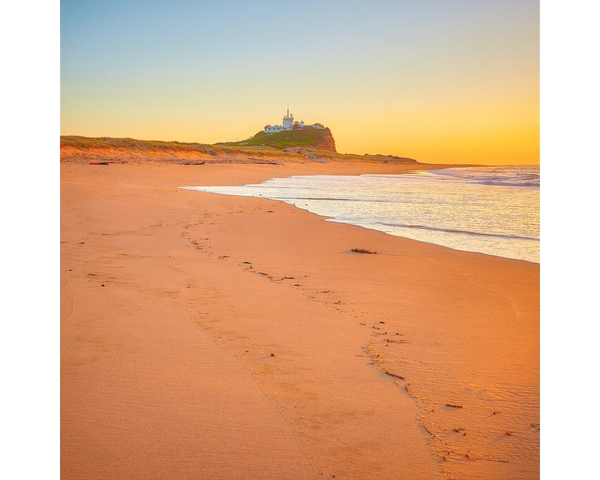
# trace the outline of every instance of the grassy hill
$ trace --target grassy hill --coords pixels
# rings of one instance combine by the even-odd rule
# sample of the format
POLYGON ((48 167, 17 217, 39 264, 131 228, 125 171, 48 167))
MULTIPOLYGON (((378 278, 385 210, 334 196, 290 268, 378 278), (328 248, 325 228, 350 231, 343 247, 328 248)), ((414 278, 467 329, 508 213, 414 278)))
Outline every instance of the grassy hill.
POLYGON ((334 140, 330 130, 327 128, 323 130, 306 126, 298 130, 290 130, 274 133, 267 133, 263 131, 258 132, 255 136, 249 139, 237 142, 228 142, 226 145, 269 147, 280 149, 295 147, 314 148, 320 150, 326 150, 336 152, 334 140))

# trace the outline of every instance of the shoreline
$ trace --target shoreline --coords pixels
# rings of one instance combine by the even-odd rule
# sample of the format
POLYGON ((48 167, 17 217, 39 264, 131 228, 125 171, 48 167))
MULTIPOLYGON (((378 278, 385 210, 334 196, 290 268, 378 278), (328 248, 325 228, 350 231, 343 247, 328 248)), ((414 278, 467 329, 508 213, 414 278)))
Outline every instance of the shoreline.
POLYGON ((529 478, 539 477, 539 264, 459 251, 331 221, 279 201, 176 190, 190 180, 221 185, 256 182, 257 178, 295 174, 392 173, 415 169, 415 165, 333 165, 329 164, 177 166, 97 166, 62 164, 61 233, 61 467, 64 478, 113 477, 143 478, 149 466, 164 476, 183 477, 202 474, 217 478, 385 478, 431 478, 448 476, 502 478, 526 471, 529 478), (377 255, 344 254, 354 246, 383 252, 377 255), (527 405, 515 405, 512 390, 529 399, 527 405), (492 442, 484 439, 503 430, 513 432, 492 442), (477 323, 485 313, 490 324, 477 323), (507 379, 508 387, 498 384, 497 379, 507 379), (538 428, 527 429, 527 420, 538 428))
MULTIPOLYGON (((378 232, 395 237, 407 239, 414 241, 447 248, 451 250, 474 253, 494 257, 526 262, 539 265, 539 253, 537 261, 524 258, 521 253, 519 259, 518 256, 509 256, 496 254, 483 251, 460 248, 455 247, 448 244, 439 243, 434 240, 421 239, 400 234, 396 234, 373 227, 359 224, 352 221, 336 220, 335 217, 293 204, 296 200, 331 200, 331 198, 313 197, 291 197, 279 198, 268 196, 268 193, 258 195, 240 193, 236 193, 225 191, 205 191, 204 188, 224 188, 240 186, 241 187, 259 187, 273 179, 288 179, 296 177, 307 177, 312 175, 291 175, 286 177, 278 177, 270 178, 259 183, 255 183, 240 185, 221 185, 217 186, 197 185, 192 185, 180 186, 177 188, 182 190, 203 192, 218 195, 225 195, 238 196, 246 198, 263 198, 284 203, 317 216, 328 222, 335 223, 340 223, 378 232)), ((507 239, 533 240, 539 242, 539 238, 517 237, 507 234, 503 235, 499 234, 485 234, 466 231, 446 230, 441 229, 442 232, 458 233, 463 235, 493 237, 507 239)), ((389 173, 392 175, 401 175, 415 173, 421 170, 427 170, 432 171, 441 170, 443 169, 409 169, 398 174, 389 173)), ((358 176, 363 175, 360 173, 350 173, 339 175, 358 176)), ((459 167, 453 166, 447 168, 470 168, 471 166, 464 165, 459 167)), ((322 174, 313 175, 319 177, 324 176, 335 176, 322 174)), ((378 176, 385 175, 378 172, 378 176)), ((410 228, 413 226, 409 225, 405 228, 410 228)), ((429 229, 431 227, 421 227, 429 229)))

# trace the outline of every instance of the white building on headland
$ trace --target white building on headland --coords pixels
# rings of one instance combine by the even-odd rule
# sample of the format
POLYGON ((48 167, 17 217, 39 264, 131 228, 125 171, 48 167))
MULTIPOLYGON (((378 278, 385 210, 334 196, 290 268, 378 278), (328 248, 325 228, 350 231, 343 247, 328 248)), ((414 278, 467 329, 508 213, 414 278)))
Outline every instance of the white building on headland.
MULTIPOLYGON (((269 126, 265 128, 265 133, 274 133, 286 130, 292 130, 294 126, 294 119, 293 114, 289 114, 289 107, 288 107, 286 116, 283 117, 283 126, 279 125, 269 126)), ((304 126, 304 122, 302 120, 299 124, 300 128, 304 126)))
MULTIPOLYGON (((280 132, 286 130, 293 130, 294 126, 294 119, 293 114, 289 114, 289 107, 288 105, 287 114, 283 118, 283 126, 279 125, 267 126, 264 131, 267 133, 275 133, 280 132)), ((318 129, 326 129, 323 125, 319 123, 315 123, 307 126, 318 129)), ((300 128, 304 127, 305 125, 303 121, 300 121, 298 124, 300 128)))

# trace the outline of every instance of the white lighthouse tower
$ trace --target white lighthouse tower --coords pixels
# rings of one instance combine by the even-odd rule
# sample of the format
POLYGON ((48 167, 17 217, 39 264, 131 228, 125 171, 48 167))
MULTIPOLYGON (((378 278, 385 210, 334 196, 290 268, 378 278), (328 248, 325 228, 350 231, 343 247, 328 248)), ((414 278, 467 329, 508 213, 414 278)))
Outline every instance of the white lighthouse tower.
POLYGON ((294 119, 293 114, 289 114, 289 105, 287 109, 287 114, 283 119, 283 128, 286 130, 291 130, 293 129, 294 119))

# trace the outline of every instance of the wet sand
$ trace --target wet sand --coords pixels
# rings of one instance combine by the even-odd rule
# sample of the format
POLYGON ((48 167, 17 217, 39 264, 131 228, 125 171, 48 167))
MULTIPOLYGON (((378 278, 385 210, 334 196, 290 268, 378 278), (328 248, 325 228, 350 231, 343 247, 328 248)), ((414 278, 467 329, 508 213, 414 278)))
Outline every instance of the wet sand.
POLYGON ((414 166, 339 163, 326 164, 254 165, 61 165, 61 478, 237 478, 339 478, 360 479, 407 478, 538 478, 539 470, 539 265, 447 249, 351 226, 325 222, 319 217, 272 200, 217 195, 176 189, 185 185, 238 185, 297 174, 399 173, 414 166), (352 247, 376 250, 376 255, 351 254, 352 247))

